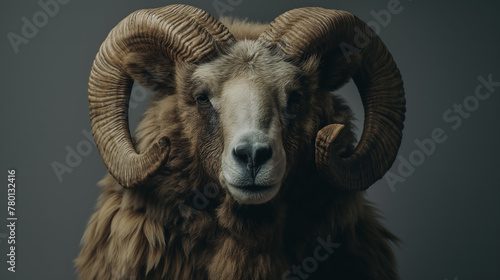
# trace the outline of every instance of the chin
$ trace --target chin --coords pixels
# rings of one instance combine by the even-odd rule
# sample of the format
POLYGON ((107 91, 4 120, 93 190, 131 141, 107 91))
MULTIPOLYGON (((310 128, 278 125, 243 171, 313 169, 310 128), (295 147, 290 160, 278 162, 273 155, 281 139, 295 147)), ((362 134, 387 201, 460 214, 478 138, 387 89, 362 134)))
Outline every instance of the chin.
POLYGON ((272 200, 276 196, 279 191, 281 184, 267 185, 257 185, 239 186, 229 185, 228 183, 227 187, 230 194, 238 203, 243 204, 257 205, 266 203, 272 200))

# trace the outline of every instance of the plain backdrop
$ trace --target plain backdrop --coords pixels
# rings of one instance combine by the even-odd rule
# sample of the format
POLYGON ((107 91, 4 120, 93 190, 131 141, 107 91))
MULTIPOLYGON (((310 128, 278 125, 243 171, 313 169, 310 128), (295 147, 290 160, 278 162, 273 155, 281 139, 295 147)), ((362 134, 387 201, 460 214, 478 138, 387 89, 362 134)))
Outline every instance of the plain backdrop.
MULTIPOLYGON (((492 87, 490 96, 481 101, 474 97, 480 76, 500 82, 500 1, 446 1, 396 0, 279 1, 222 0, 218 1, 69 1, 45 18, 39 1, 3 1, 0 20, 1 134, 0 195, 0 279, 75 279, 74 260, 80 249, 80 240, 99 193, 96 183, 107 173, 100 156, 85 134, 91 128, 88 116, 87 85, 91 65, 100 45, 110 30, 122 19, 135 10, 181 3, 197 6, 217 16, 233 16, 268 22, 289 9, 307 6, 315 6, 348 10, 367 22, 381 20, 379 34, 390 50, 403 75, 407 100, 407 114, 402 145, 391 173, 400 177, 397 182, 388 183, 387 177, 372 185, 367 194, 380 210, 386 226, 404 241, 395 250, 402 279, 500 279, 500 243, 499 122, 500 87, 492 87), (14 167, 17 173, 16 210, 16 273, 7 272, 7 171, 14 167), (66 165, 67 153, 78 148, 86 154, 59 179, 53 169, 55 162, 66 165), (446 140, 424 154, 416 143, 432 137, 434 129, 441 130, 446 140), (33 16, 39 27, 20 43, 17 54, 9 38, 22 35, 26 21, 33 23, 33 16), (389 19, 386 11, 390 2, 398 9, 389 19), (453 111, 464 103, 469 110, 461 115, 453 111), (404 161, 413 162, 413 168, 397 168, 404 161), (221 2, 230 7, 220 10, 221 2)), ((351 84, 340 90, 353 107, 362 128, 363 112, 355 87, 351 84)), ((132 127, 136 125, 147 103, 145 94, 137 88, 136 106, 130 110, 132 127)), ((484 86, 480 93, 487 93, 484 86)))

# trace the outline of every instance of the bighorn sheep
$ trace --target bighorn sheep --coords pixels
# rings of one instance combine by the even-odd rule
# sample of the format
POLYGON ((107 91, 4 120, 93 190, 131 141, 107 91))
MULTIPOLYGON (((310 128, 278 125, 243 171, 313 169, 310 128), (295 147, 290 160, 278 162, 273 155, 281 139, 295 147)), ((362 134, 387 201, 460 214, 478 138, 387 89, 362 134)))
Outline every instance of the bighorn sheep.
POLYGON ((81 279, 398 279, 391 244, 398 240, 379 222, 377 212, 365 198, 363 191, 384 175, 394 161, 401 141, 405 108, 404 90, 399 70, 382 41, 364 22, 348 12, 318 8, 301 8, 286 12, 267 25, 226 20, 224 24, 200 9, 183 5, 174 5, 161 8, 137 11, 128 16, 113 29, 100 48, 90 73, 89 96, 92 131, 100 153, 110 174, 101 182, 102 190, 97 210, 90 220, 82 241, 83 248, 75 262, 81 279), (130 136, 127 111, 133 80, 157 93, 139 126, 134 139, 130 136), (351 79, 356 83, 365 109, 364 128, 358 146, 353 132, 352 113, 343 100, 331 93, 351 79), (212 197, 201 207, 193 207, 193 200, 208 190, 212 197))

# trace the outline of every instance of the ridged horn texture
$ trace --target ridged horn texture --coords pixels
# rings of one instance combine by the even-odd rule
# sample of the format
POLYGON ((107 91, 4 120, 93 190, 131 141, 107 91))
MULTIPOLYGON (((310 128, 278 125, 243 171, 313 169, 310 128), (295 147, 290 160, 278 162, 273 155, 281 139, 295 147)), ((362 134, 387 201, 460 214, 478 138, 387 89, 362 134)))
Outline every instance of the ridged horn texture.
POLYGON ((138 154, 135 149, 130 137, 128 118, 128 104, 133 80, 126 72, 123 59, 131 52, 145 53, 150 52, 168 57, 172 62, 180 61, 194 63, 215 53, 226 44, 235 40, 227 28, 205 11, 187 5, 172 5, 160 8, 136 11, 121 21, 110 33, 101 46, 93 64, 89 80, 89 95, 91 127, 99 151, 110 174, 124 187, 132 187, 142 183, 157 170, 167 160, 170 149, 170 142, 167 136, 163 137, 143 154, 138 154))
POLYGON ((361 66, 353 76, 363 103, 365 114, 364 129, 359 143, 353 153, 346 157, 335 156, 335 151, 331 151, 331 143, 336 137, 328 137, 327 133, 339 133, 338 129, 328 126, 318 134, 316 141, 317 148, 316 155, 316 162, 318 170, 334 185, 344 190, 351 191, 357 191, 364 190, 382 177, 392 165, 395 159, 401 142, 405 108, 405 102, 403 84, 400 73, 391 55, 379 37, 362 21, 350 13, 344 11, 319 8, 300 8, 284 13, 274 20, 260 38, 267 46, 281 50, 292 60, 300 60, 312 54, 326 54, 333 51, 338 51, 340 46, 345 46, 349 45, 357 48, 362 59, 361 66))

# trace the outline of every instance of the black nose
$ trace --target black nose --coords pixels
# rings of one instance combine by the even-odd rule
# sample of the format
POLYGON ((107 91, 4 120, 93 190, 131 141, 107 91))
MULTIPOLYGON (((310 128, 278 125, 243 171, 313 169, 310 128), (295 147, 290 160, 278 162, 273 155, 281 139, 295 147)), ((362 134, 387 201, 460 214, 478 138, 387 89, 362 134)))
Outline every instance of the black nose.
POLYGON ((234 148, 233 153, 238 162, 246 165, 246 167, 251 174, 254 179, 261 166, 267 162, 272 156, 272 148, 268 144, 260 143, 255 143, 253 144, 247 143, 243 144, 239 144, 234 148))

